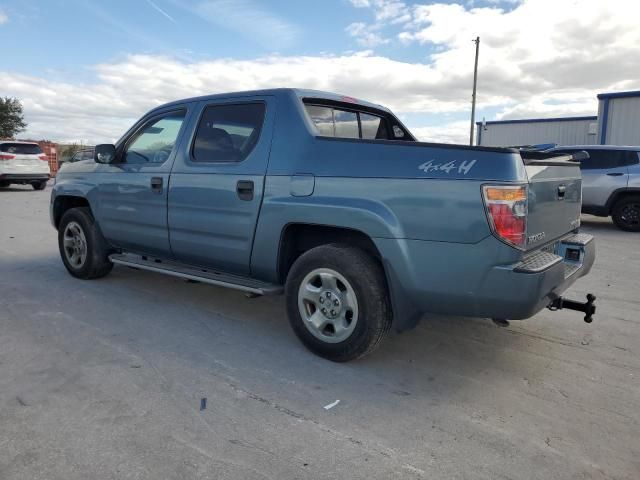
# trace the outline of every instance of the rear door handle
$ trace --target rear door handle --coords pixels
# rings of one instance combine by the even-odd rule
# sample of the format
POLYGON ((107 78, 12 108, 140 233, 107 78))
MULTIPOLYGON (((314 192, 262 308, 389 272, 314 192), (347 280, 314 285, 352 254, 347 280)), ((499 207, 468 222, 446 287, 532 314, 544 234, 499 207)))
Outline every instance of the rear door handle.
POLYGON ((150 181, 150 184, 152 191, 157 192, 162 192, 163 186, 163 178, 161 177, 152 177, 150 181))
POLYGON ((608 176, 620 176, 624 175, 624 173, 618 172, 610 172, 605 174, 608 176))
POLYGON ((238 196, 241 200, 249 201, 253 200, 254 192, 254 181, 241 180, 237 182, 237 187, 236 189, 238 196))

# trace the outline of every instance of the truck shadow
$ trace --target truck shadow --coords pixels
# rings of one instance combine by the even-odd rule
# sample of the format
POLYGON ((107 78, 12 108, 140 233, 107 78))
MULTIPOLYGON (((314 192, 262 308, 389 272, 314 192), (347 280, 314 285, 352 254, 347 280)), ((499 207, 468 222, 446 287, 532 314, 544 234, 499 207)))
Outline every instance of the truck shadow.
MULTIPOLYGON (((95 281, 80 281, 69 276, 57 259, 48 256, 43 259, 17 259, 11 262, 3 262, 8 271, 17 273, 12 285, 28 284, 32 294, 48 301, 57 330, 91 329, 99 348, 112 344, 115 354, 139 355, 141 365, 149 364, 177 385, 184 384, 185 378, 171 378, 171 363, 179 364, 181 371, 190 371, 189 376, 237 385, 248 385, 247 389, 292 389, 302 395, 315 395, 362 402, 362 392, 377 392, 366 400, 371 405, 421 398, 434 403, 444 402, 457 392, 483 390, 497 383, 512 382, 520 388, 524 379, 532 375, 531 338, 517 333, 520 323, 511 331, 494 326, 490 320, 439 316, 425 317, 416 329, 400 334, 392 332, 377 351, 365 358, 344 364, 336 364, 313 355, 302 346, 290 329, 286 316, 283 297, 246 298, 242 293, 208 285, 188 283, 178 279, 117 266, 109 276, 95 281)), ((80 346, 71 343, 68 348, 72 351, 80 346)))

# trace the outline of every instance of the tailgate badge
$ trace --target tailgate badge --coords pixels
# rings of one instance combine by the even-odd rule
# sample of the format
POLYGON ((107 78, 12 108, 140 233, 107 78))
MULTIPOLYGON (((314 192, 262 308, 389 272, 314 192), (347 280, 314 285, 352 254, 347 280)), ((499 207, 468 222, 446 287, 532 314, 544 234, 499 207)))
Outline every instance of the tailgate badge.
POLYGON ((529 244, 543 240, 546 236, 545 232, 541 232, 527 237, 527 243, 529 244))

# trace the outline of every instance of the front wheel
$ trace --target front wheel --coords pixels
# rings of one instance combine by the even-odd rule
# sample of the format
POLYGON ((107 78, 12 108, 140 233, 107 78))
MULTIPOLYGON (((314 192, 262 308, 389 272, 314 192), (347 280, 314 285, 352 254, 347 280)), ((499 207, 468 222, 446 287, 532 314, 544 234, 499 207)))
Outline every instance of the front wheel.
POLYGON ((83 279, 93 279, 107 275, 114 266, 108 259, 110 250, 99 229, 88 207, 71 208, 63 215, 58 228, 58 239, 60 255, 67 270, 72 276, 83 279))
POLYGON ((640 196, 629 196, 618 200, 615 204, 612 211, 612 219, 615 225, 619 228, 626 231, 639 232, 640 230, 640 196))
POLYGON ((391 327, 392 313, 384 273, 379 263, 370 255, 361 249, 345 245, 332 244, 314 248, 301 255, 292 266, 286 281, 286 299, 289 321, 295 333, 305 346, 313 352, 332 361, 343 362, 362 357, 374 350, 391 327))

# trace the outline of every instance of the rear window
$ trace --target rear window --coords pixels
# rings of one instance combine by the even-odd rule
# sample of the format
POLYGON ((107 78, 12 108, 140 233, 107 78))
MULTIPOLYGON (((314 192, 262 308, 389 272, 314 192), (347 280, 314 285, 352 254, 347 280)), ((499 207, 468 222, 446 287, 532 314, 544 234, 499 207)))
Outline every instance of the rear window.
POLYGON ((387 120, 381 116, 358 111, 353 111, 327 105, 321 105, 305 104, 305 110, 316 127, 320 136, 375 140, 401 139, 409 140, 403 129, 398 125, 393 125, 392 133, 389 132, 387 120))
POLYGON ((35 144, 13 143, 0 143, 0 152, 3 152, 12 154, 25 155, 23 154, 38 155, 43 153, 43 152, 39 145, 35 144))

